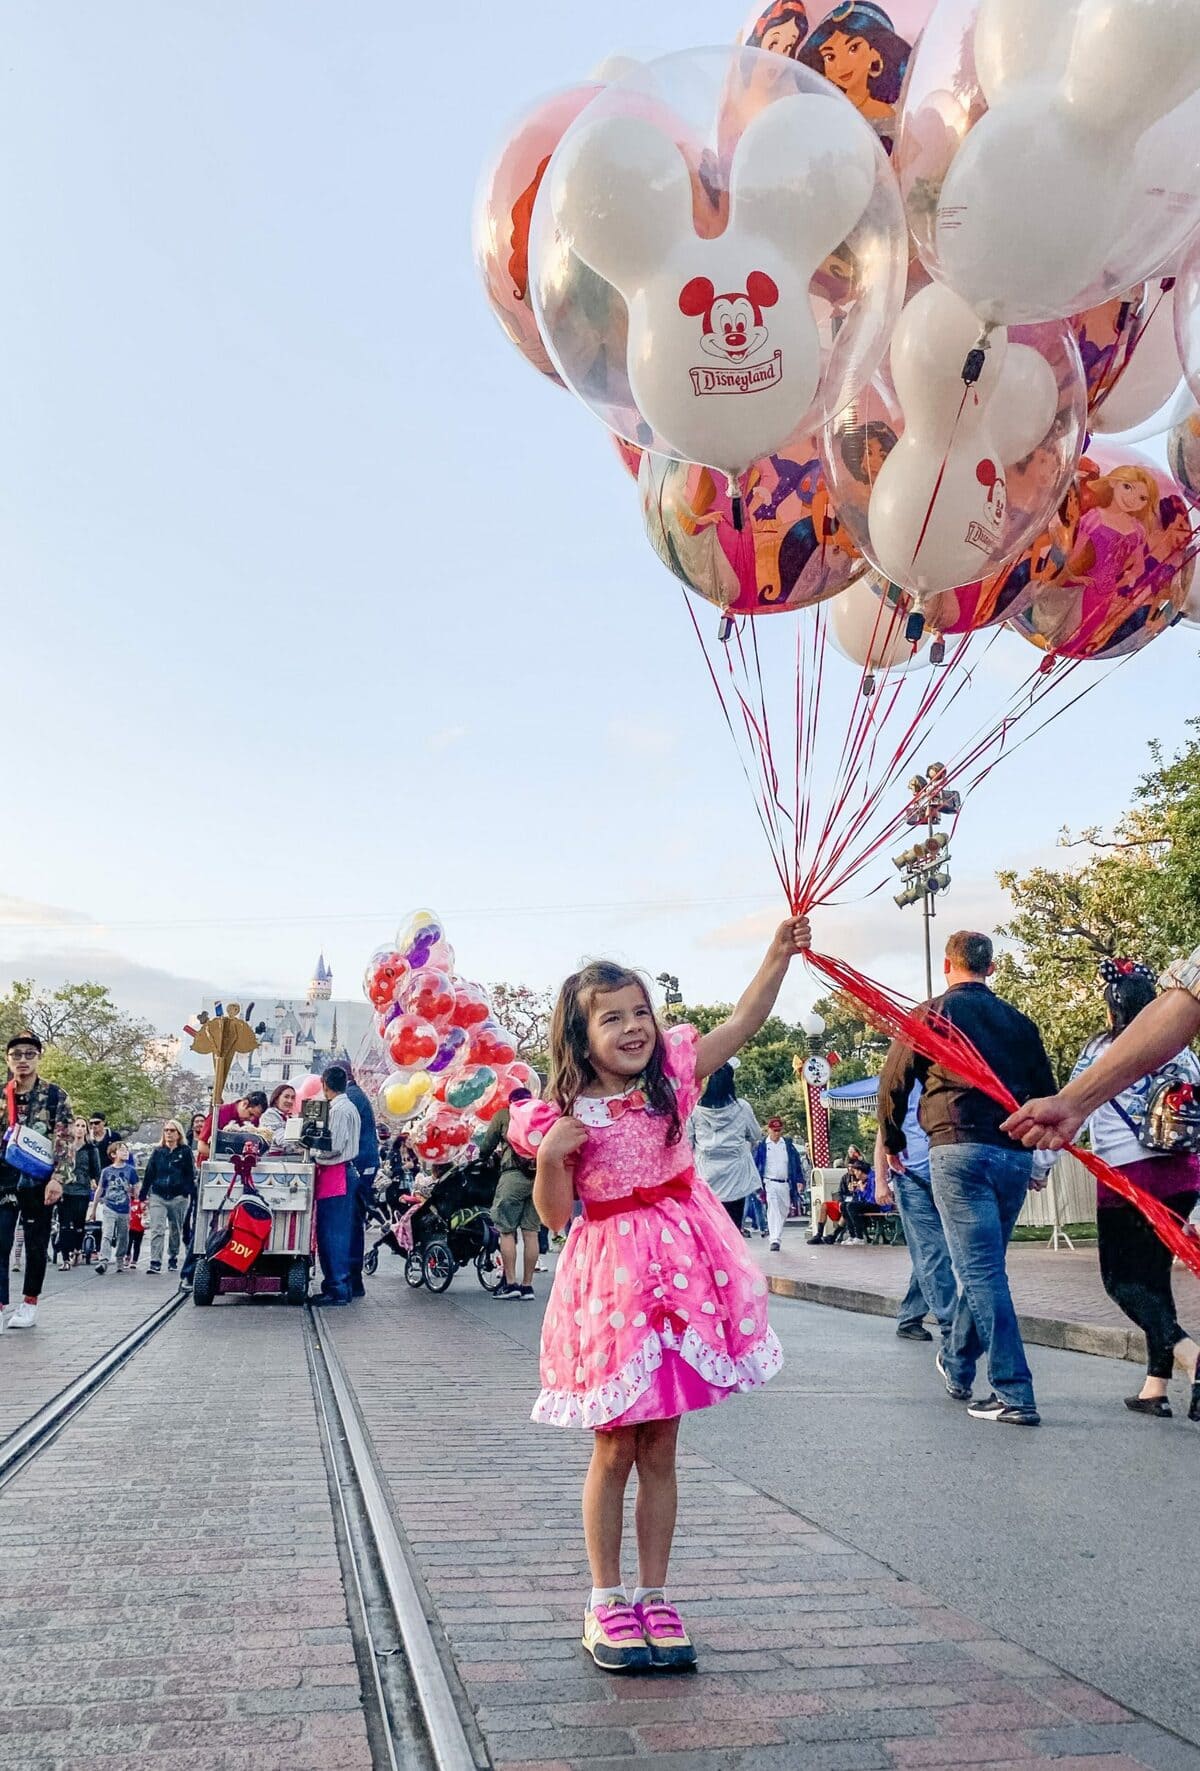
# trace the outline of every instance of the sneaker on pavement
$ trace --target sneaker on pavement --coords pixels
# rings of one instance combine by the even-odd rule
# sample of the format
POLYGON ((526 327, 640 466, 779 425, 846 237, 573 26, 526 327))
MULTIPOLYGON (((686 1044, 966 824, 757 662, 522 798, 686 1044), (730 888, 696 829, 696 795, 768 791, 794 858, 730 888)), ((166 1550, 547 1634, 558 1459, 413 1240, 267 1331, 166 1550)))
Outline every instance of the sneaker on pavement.
POLYGON ((921 1322, 907 1322, 898 1325, 896 1331, 897 1337, 907 1341, 920 1342, 932 1342, 933 1336, 921 1322))
POLYGON ((12 1311, 8 1321, 8 1328, 13 1329, 22 1329, 31 1328, 36 1325, 38 1308, 37 1304, 23 1301, 12 1311))
POLYGON ((534 1272, 544 1272, 548 1271, 548 1266, 547 1261, 543 1258, 539 1258, 535 1265, 534 1272))
POLYGON ((665 1670, 694 1670, 696 1666, 696 1652, 676 1609, 666 1601, 662 1593, 650 1593, 633 1608, 649 1650, 652 1667, 665 1670))
POLYGON ((967 1411, 971 1418, 1021 1426, 1034 1427, 1040 1425, 1040 1416, 1035 1408, 1006 1404, 993 1393, 982 1401, 970 1403, 967 1411))
POLYGON ((518 1288, 518 1295, 521 1301, 534 1301, 535 1295, 533 1285, 523 1285, 518 1288))
POLYGON ((937 1371, 942 1378, 948 1395, 955 1401, 970 1403, 972 1397, 972 1391, 970 1387, 965 1387, 954 1382, 948 1373, 944 1362, 943 1351, 939 1349, 935 1362, 937 1371))
POLYGON ((149 1274, 156 1275, 160 1274, 162 1270, 162 1266, 161 1261, 155 1261, 151 1260, 147 1270, 149 1274))
POLYGON ((520 1299, 521 1288, 514 1284, 510 1284, 504 1279, 492 1294, 494 1299, 500 1301, 514 1301, 520 1299))
POLYGON ((107 1269, 107 1264, 103 1261, 98 1261, 93 1270, 97 1276, 101 1276, 105 1274, 107 1269))
POLYGON ((178 1267, 178 1259, 169 1259, 168 1264, 168 1271, 176 1271, 178 1267))
POLYGON ((601 1669, 616 1672, 648 1670, 652 1665, 652 1651, 645 1638, 638 1613, 626 1600, 615 1600, 600 1604, 585 1613, 582 1645, 601 1669))
POLYGON ((772 1241, 769 1245, 769 1252, 779 1252, 781 1244, 777 1241, 772 1241))

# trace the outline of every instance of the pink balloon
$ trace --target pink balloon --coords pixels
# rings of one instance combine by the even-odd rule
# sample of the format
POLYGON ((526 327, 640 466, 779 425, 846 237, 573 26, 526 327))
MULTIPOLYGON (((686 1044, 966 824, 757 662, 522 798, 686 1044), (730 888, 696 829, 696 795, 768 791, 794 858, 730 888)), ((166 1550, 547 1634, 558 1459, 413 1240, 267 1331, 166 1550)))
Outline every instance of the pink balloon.
POLYGON ((302 1102, 316 1099, 321 1096, 323 1089, 321 1077, 316 1074, 308 1074, 298 1086, 296 1092, 298 1100, 302 1102))

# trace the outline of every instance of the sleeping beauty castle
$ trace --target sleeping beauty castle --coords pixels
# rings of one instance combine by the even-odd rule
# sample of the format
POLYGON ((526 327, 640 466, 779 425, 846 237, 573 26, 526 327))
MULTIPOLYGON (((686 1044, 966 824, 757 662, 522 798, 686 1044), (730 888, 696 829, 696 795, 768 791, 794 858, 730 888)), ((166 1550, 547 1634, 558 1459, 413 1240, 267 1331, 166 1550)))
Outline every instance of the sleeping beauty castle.
MULTIPOLYGON (((256 1002, 248 1017, 254 1026, 266 1023, 258 1049, 247 1057, 237 1059, 231 1069, 223 1096, 227 1102, 259 1088, 269 1094, 282 1083, 298 1084, 308 1075, 335 1061, 351 1061, 371 1027, 371 1011, 366 1001, 338 1001, 333 998, 333 971, 320 954, 303 998, 276 999, 256 1002)), ((241 996, 244 1014, 251 991, 241 996)), ((215 1006, 210 1000, 203 1005, 211 1013, 215 1006)))

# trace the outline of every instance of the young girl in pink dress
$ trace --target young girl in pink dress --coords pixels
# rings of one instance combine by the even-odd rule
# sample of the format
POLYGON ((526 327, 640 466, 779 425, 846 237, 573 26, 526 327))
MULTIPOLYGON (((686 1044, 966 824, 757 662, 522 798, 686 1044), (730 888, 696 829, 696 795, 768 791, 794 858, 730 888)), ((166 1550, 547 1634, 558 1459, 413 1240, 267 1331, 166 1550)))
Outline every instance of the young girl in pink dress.
POLYGON ((606 962, 593 963, 565 981, 552 1023, 550 1100, 514 1109, 509 1138, 538 1164, 533 1199, 543 1221, 556 1231, 569 1224, 575 1199, 584 1205, 560 1257, 543 1327, 536 1421, 595 1432, 583 1494, 583 1519, 594 1588, 585 1615, 583 1645, 606 1670, 694 1667, 695 1651, 664 1589, 676 1515, 676 1445, 681 1415, 767 1383, 783 1362, 780 1346, 767 1321, 766 1281, 746 1255, 745 1243, 715 1195, 696 1179, 683 1128, 705 1080, 765 1024, 793 957, 811 943, 807 918, 782 924, 758 973, 728 1020, 704 1036, 687 1026, 659 1029, 641 976, 606 962), (636 1464, 638 1583, 631 1600, 622 1581, 621 1550, 624 1492, 636 1464))

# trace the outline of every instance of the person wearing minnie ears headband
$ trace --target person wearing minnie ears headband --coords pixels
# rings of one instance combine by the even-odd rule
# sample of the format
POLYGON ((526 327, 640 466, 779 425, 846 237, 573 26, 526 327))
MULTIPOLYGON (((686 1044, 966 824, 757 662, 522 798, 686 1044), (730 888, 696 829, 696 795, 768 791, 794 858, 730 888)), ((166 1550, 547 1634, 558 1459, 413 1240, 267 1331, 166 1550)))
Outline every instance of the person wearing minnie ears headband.
POLYGON ((59 1173, 65 1164, 71 1127, 70 1105, 65 1090, 40 1078, 38 1069, 43 1047, 38 1035, 24 1029, 9 1039, 6 1050, 9 1078, 0 1101, 0 1330, 30 1328, 36 1325, 38 1302, 46 1271, 53 1208, 63 1192, 59 1173), (3 1312, 8 1307, 10 1259, 18 1218, 24 1229, 25 1261, 23 1299, 6 1321, 3 1312))
MULTIPOLYGON (((1084 1120, 1075 1118, 1075 1099, 1087 1109, 1086 1125, 1094 1153, 1187 1221, 1200 1198, 1200 1154, 1146 1146, 1154 1128, 1147 1125, 1148 1110, 1162 1085, 1178 1081, 1200 1089, 1200 1063, 1187 1045, 1186 1021, 1200 1029, 1195 999, 1188 992, 1186 965, 1166 975, 1170 986, 1178 973, 1181 987, 1158 999, 1152 969, 1130 960, 1106 958, 1099 969, 1109 1026, 1084 1047, 1066 1090, 1053 1100, 1029 1102, 1013 1120, 1028 1144, 1034 1126, 1059 1126, 1068 1138, 1084 1120)), ((1098 1251, 1104 1290, 1143 1332, 1147 1343, 1147 1377, 1138 1395, 1124 1399, 1132 1412, 1171 1419, 1167 1386, 1177 1364, 1192 1380, 1189 1420, 1200 1421, 1200 1345, 1179 1325, 1172 1288, 1172 1255, 1137 1208, 1097 1182, 1098 1251)))
POLYGON ((684 1126, 706 1080, 766 1023, 793 958, 812 944, 807 917, 782 923, 757 974, 727 1021, 701 1037, 692 1026, 658 1027, 643 977, 611 962, 592 962, 563 983, 552 1019, 549 1099, 513 1107, 508 1137, 521 1154, 537 1158, 533 1203, 552 1231, 572 1227, 559 1261, 543 1326, 540 1361, 541 1392, 531 1414, 534 1421, 593 1432, 592 1455, 583 1491, 583 1524, 593 1584, 584 1619, 583 1646, 603 1670, 691 1669, 696 1652, 665 1590, 677 1506, 676 1449, 681 1416, 765 1384, 782 1365, 782 1351, 767 1321, 767 1282, 748 1258, 738 1229, 710 1188, 697 1182, 684 1126), (636 1465, 638 1582, 631 1599, 622 1581, 623 1495, 636 1465), (575 1199, 582 1201, 583 1216, 571 1224, 575 1199))

